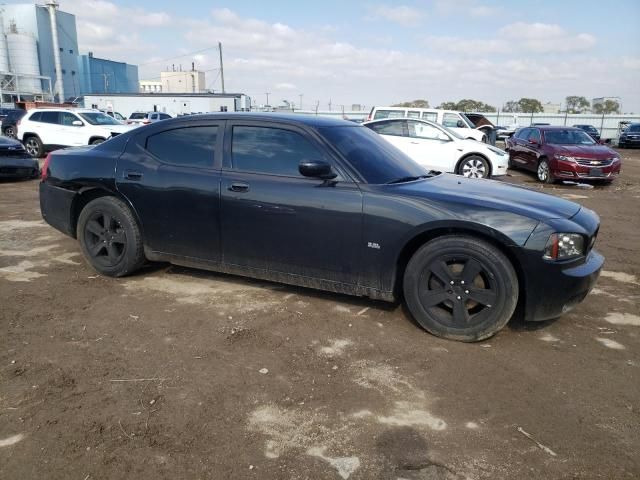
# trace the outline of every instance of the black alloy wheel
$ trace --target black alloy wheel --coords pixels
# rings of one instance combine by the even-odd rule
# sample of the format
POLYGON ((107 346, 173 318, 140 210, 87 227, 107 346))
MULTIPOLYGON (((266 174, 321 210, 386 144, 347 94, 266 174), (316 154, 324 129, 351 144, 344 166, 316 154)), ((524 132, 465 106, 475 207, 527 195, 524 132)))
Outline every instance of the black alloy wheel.
POLYGON ((502 252, 490 244, 473 237, 450 235, 430 241, 415 253, 407 266, 404 279, 404 290, 407 306, 418 323, 429 332, 442 337, 466 341, 478 341, 492 336, 508 322, 516 307, 518 295, 518 280, 512 265, 502 252))
POLYGON ((82 210, 78 219, 77 234, 85 257, 95 270, 104 275, 118 277, 130 274, 141 267, 145 260, 140 229, 128 206, 120 200, 114 197, 107 196, 98 198, 88 203, 82 210))

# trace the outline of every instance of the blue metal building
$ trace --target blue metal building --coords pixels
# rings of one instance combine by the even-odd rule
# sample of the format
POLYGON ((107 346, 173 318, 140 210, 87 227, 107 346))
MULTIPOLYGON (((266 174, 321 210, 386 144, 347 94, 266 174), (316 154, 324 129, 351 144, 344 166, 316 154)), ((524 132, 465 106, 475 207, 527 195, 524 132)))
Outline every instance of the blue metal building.
POLYGON ((78 56, 78 70, 80 95, 90 94, 121 93, 136 93, 139 91, 138 74, 138 67, 134 65, 94 57, 90 51, 88 55, 82 55, 78 56))

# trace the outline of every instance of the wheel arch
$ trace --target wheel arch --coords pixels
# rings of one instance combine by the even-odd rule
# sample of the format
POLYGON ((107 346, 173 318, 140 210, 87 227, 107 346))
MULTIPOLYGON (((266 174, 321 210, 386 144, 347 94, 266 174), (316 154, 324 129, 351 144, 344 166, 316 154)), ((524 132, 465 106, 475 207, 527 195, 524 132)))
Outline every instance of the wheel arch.
POLYGON ((88 144, 91 145, 94 141, 99 140, 106 141, 106 139, 104 136, 98 135, 94 135, 89 138, 88 144))
POLYGON ((465 159, 474 156, 478 156, 484 159, 487 163, 489 170, 489 178, 493 173, 493 167, 491 162, 488 157, 484 154, 476 152, 467 152, 457 161, 454 172, 457 174, 461 174, 459 170, 462 163, 465 159))
POLYGON ((518 310, 526 300, 526 277, 523 266, 522 261, 514 251, 514 244, 508 237, 494 229, 485 226, 473 224, 457 224, 438 225, 418 231, 405 243, 396 258, 395 269, 393 280, 393 290, 395 298, 402 298, 403 278, 408 262, 419 248, 429 241, 444 235, 464 235, 477 238, 485 241, 503 253, 511 263, 517 275, 519 286, 518 310))
POLYGON ((144 240, 144 233, 142 228, 142 224, 136 211, 130 203, 127 198, 120 194, 119 192, 110 190, 104 187, 87 187, 79 190, 74 198, 71 208, 71 228, 75 239, 77 236, 77 223, 81 212, 88 203, 98 198, 111 196, 121 201, 128 207, 136 221, 140 230, 141 234, 144 240))

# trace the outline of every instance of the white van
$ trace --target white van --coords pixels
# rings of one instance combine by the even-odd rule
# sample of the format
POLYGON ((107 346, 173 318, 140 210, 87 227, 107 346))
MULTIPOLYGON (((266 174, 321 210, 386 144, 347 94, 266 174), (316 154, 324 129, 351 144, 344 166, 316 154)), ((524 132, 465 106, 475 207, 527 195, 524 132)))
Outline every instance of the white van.
POLYGON ((465 138, 471 139, 487 143, 488 137, 486 133, 480 128, 475 128, 474 124, 461 112, 457 111, 436 109, 422 108, 388 107, 373 107, 366 121, 378 120, 390 118, 413 118, 425 120, 437 123, 454 131, 465 138))

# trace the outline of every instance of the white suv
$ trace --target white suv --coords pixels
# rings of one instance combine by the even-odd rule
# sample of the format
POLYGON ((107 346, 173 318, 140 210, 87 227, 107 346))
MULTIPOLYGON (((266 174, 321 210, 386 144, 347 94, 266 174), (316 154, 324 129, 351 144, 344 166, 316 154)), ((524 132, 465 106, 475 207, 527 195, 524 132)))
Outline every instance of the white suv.
POLYGON ((43 156, 45 152, 59 148, 99 144, 118 134, 131 130, 136 126, 124 125, 113 118, 97 110, 85 109, 36 109, 30 110, 17 124, 17 138, 21 140, 29 154, 37 158, 43 156))

